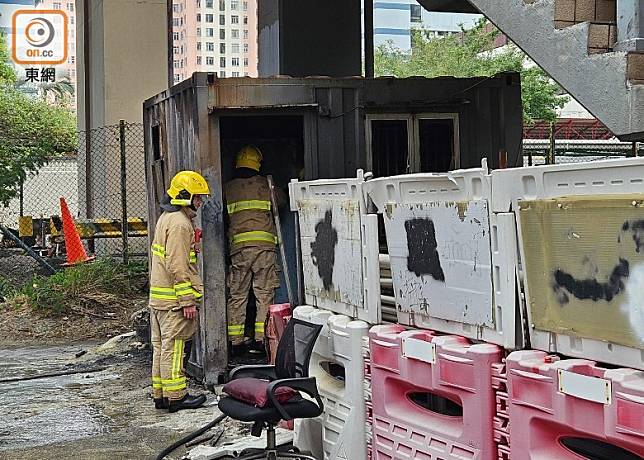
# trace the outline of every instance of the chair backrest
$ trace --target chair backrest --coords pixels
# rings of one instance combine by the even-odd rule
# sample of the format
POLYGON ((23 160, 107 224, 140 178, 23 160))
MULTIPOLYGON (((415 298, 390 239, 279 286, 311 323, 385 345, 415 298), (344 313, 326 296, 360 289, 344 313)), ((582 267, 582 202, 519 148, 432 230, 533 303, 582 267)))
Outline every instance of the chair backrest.
POLYGON ((292 318, 288 323, 280 340, 277 349, 275 364, 275 374, 278 379, 304 377, 308 377, 309 363, 314 346, 318 336, 322 328, 322 325, 313 324, 299 319, 292 318))

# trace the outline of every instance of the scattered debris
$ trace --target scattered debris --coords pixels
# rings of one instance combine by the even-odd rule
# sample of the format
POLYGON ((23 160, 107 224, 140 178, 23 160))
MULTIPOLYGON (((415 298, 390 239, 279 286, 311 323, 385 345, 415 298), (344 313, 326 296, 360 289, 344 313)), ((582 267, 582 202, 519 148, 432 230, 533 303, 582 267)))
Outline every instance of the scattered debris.
MULTIPOLYGON (((185 458, 189 460, 215 460, 238 455, 242 450, 250 448, 266 448, 266 439, 265 435, 259 438, 249 435, 232 442, 230 442, 218 447, 214 447, 201 445, 196 447, 189 452, 185 458)), ((293 439, 293 431, 277 428, 276 431, 276 441, 278 446, 291 443, 293 439)))
POLYGON ((99 346, 96 350, 99 353, 109 352, 113 352, 117 349, 122 348, 123 343, 129 343, 131 339, 136 336, 136 331, 131 331, 126 333, 118 335, 113 337, 103 344, 99 346))

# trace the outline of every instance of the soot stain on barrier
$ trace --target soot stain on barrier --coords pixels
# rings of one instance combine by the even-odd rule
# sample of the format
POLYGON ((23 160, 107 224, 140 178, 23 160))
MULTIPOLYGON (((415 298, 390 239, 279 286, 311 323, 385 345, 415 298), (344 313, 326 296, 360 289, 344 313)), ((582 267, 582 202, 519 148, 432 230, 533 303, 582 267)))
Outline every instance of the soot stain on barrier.
POLYGON ((407 266, 408 270, 417 276, 426 275, 430 275, 436 280, 444 282, 445 277, 437 250, 437 244, 434 224, 431 219, 411 219, 405 222, 405 228, 407 236, 408 256, 407 266))
MULTIPOLYGON (((640 253, 643 248, 644 250, 644 220, 631 221, 625 221, 622 227, 623 232, 631 231, 633 240, 636 246, 636 252, 640 253)), ((618 238, 618 242, 621 242, 621 238, 618 238)))
POLYGON ((330 290, 332 283, 335 258, 335 248, 338 242, 338 237, 337 232, 332 225, 332 210, 326 211, 324 219, 320 220, 315 226, 316 238, 311 244, 311 254, 313 263, 317 268, 325 290, 330 290))
POLYGON ((569 297, 565 290, 579 300, 593 300, 591 301, 605 300, 610 302, 614 297, 624 290, 624 284, 623 280, 630 275, 629 263, 626 259, 620 258, 618 263, 614 268, 607 282, 601 283, 595 279, 584 279, 578 280, 571 275, 559 269, 554 272, 554 284, 553 288, 557 294, 559 303, 563 305, 569 303, 569 297))

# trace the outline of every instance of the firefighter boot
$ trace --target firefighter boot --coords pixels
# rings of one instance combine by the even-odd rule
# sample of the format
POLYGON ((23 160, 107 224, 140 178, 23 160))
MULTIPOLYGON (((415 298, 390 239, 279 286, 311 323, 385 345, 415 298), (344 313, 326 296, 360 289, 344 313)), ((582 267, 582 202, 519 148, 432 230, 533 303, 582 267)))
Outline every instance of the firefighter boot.
POLYGON ((154 401, 155 409, 168 409, 168 399, 166 398, 154 398, 154 401))
POLYGON ((172 413, 185 409, 196 409, 202 406, 206 400, 206 396, 203 394, 194 396, 187 393, 182 399, 178 400, 169 400, 169 412, 172 413))

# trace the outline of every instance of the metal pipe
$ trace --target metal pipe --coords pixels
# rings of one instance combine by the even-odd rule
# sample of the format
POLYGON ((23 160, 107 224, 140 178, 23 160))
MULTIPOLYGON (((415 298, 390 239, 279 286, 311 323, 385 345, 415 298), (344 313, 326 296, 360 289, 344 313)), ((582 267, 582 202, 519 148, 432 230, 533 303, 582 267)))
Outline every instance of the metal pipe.
POLYGON ((91 174, 92 170, 91 157, 91 111, 92 107, 91 76, 90 67, 91 63, 90 56, 90 34, 91 30, 90 26, 91 22, 90 13, 89 0, 83 0, 83 37, 84 95, 85 153, 85 213, 88 218, 93 217, 92 195, 91 191, 92 185, 91 174))
POLYGON ((395 297, 391 296, 383 295, 381 295, 381 301, 383 304, 394 305, 395 307, 396 303, 395 297))
POLYGON ((123 264, 127 264, 129 248, 128 243, 128 217, 127 206, 126 161, 126 144, 125 140, 126 130, 125 120, 120 120, 119 125, 120 149, 120 163, 121 173, 120 177, 122 217, 121 227, 122 237, 122 258, 123 264))
POLYGON ((396 314, 396 309, 395 307, 383 306, 385 305, 381 306, 381 310, 383 313, 384 314, 390 314, 395 316, 396 314))
POLYGON ((373 0, 363 0, 363 7, 364 11, 363 16, 364 52, 365 78, 374 78, 374 22, 373 17, 374 5, 373 0))
POLYGON ((393 280, 390 278, 380 278, 380 283, 381 287, 390 288, 390 289, 393 288, 393 280))
POLYGON ((174 43, 173 34, 174 30, 173 23, 173 0, 167 0, 166 4, 167 4, 166 12, 167 18, 166 25, 167 23, 167 39, 166 43, 167 51, 167 56, 168 88, 171 88, 174 84, 174 43))
POLYGON ((25 181, 21 180, 19 190, 19 213, 20 217, 24 217, 24 182, 25 181))
POLYGON ((4 236, 9 238, 17 244, 24 250, 33 258, 43 267, 52 274, 56 273, 56 269, 52 266, 39 255, 36 253, 29 247, 19 238, 9 231, 4 225, 0 225, 0 230, 4 236))
POLYGON ((301 249, 300 233, 299 224, 299 215, 297 212, 294 213, 295 234, 296 260, 297 294, 298 301, 298 305, 304 305, 304 288, 302 268, 301 249))
POLYGON ((278 239, 279 248, 282 261, 282 269, 284 274, 288 297, 290 305, 294 305, 295 301, 292 291, 292 289, 285 249, 279 214, 279 209, 277 205, 277 201, 275 195, 274 184, 272 176, 268 175, 267 177, 271 198, 273 213, 278 239))
POLYGON ((396 323, 397 323, 397 316, 393 317, 395 316, 385 315, 383 314, 381 318, 383 322, 396 323))

